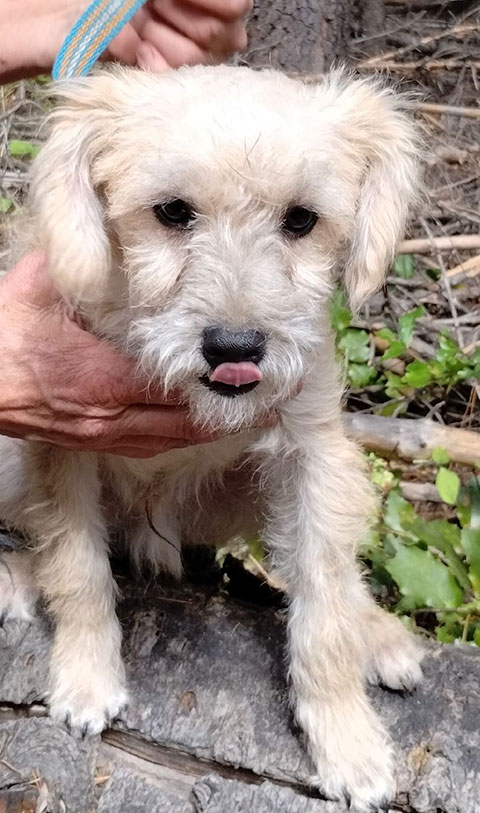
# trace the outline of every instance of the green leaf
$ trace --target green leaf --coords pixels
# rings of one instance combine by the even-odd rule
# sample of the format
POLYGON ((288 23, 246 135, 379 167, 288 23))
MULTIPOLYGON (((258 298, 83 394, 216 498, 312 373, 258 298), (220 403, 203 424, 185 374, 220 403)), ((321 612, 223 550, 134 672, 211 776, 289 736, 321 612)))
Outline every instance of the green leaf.
POLYGON ((393 415, 397 416, 403 414, 407 411, 408 403, 406 400, 402 401, 397 400, 390 403, 388 403, 380 410, 380 414, 385 417, 389 417, 393 415))
POLYGON ((415 268, 413 259, 412 255, 404 254, 406 255, 400 255, 395 259, 394 268, 396 275, 400 277, 405 279, 409 279, 413 277, 415 273, 415 268))
POLYGON ((470 515, 470 519, 471 527, 475 529, 480 528, 480 478, 475 475, 470 481, 468 487, 468 492, 470 503, 471 512, 470 515))
POLYGON ((442 608, 456 608, 462 603, 462 590, 446 565, 434 558, 430 552, 422 550, 415 546, 406 546, 399 543, 395 557, 386 563, 385 567, 397 584, 404 598, 402 606, 412 609, 423 607, 442 608))
POLYGON ((406 349, 406 345, 401 341, 393 340, 390 345, 390 346, 384 353, 381 358, 382 361, 400 356, 404 353, 406 349))
POLYGON ((395 474, 390 469, 386 460, 378 456, 371 452, 367 454, 367 458, 370 468, 370 478, 371 482, 388 492, 396 482, 395 474))
POLYGON ((440 643, 449 644, 454 643, 456 636, 446 625, 442 625, 436 628, 436 635, 437 639, 440 643))
POLYGON ((397 336, 391 329, 387 328, 383 328, 379 330, 374 334, 384 339, 390 343, 397 340, 397 336))
POLYGON ((261 562, 263 561, 265 551, 262 540, 259 536, 255 536, 244 539, 248 546, 250 554, 258 561, 261 562))
POLYGON ((385 376, 387 382, 385 386, 385 392, 388 398, 395 399, 400 397, 405 394, 406 387, 403 381, 403 378, 390 371, 386 371, 385 376))
POLYGON ((345 297, 342 290, 337 290, 331 300, 331 321, 333 329, 339 334, 349 327, 351 321, 352 315, 345 303, 345 297))
POLYGON ((384 520, 386 525, 393 530, 399 532, 405 531, 407 532, 413 521, 415 516, 413 506, 406 500, 402 497, 398 489, 394 489, 389 493, 385 506, 384 520))
POLYGON ((444 448, 440 446, 433 448, 431 455, 432 460, 438 465, 447 465, 450 461, 450 457, 444 448))
POLYGON ((438 471, 435 483, 438 492, 442 500, 448 504, 454 505, 456 502, 460 486, 460 481, 458 475, 454 472, 442 466, 438 471))
POLYGON ((358 389, 366 387, 371 383, 376 380, 378 374, 375 368, 367 364, 350 364, 348 368, 348 378, 350 383, 353 388, 358 389))
POLYGON ((338 346, 344 351, 349 361, 356 362, 366 362, 370 357, 371 352, 370 345, 370 336, 365 330, 349 329, 344 332, 338 346))
POLYGON ((413 512, 413 516, 407 520, 406 529, 411 530, 418 538, 429 546, 436 547, 445 552, 450 547, 455 549, 460 547, 460 530, 459 526, 444 519, 439 519, 427 521, 413 512))
POLYGON ((40 146, 28 141, 16 140, 12 140, 9 144, 9 152, 12 157, 25 158, 34 158, 40 150, 40 146))
POLYGON ((463 528, 461 532, 461 545, 468 559, 470 565, 469 570, 469 578, 476 597, 480 597, 480 529, 463 528))
POLYGON ((10 198, 4 197, 0 197, 0 214, 4 214, 8 212, 12 207, 13 206, 13 202, 10 198))
POLYGON ((468 571, 461 557, 457 554, 456 550, 461 549, 460 540, 460 529, 457 525, 444 520, 437 520, 427 521, 414 513, 413 519, 407 524, 407 529, 415 534, 419 539, 430 547, 439 549, 445 555, 452 573, 464 591, 469 591, 471 586, 468 571))
POLYGON ((416 320, 425 315, 425 309, 421 304, 414 309, 401 315, 398 321, 398 336, 401 342, 402 342, 408 347, 411 341, 413 333, 413 328, 416 320))
POLYGON ((442 272, 440 268, 431 267, 433 268, 428 268, 426 269, 426 273, 432 280, 436 281, 440 280, 442 276, 442 272))
POLYGON ((428 364, 419 360, 415 360, 408 365, 404 376, 403 377, 403 381, 413 388, 421 388, 427 386, 431 380, 431 376, 428 364))

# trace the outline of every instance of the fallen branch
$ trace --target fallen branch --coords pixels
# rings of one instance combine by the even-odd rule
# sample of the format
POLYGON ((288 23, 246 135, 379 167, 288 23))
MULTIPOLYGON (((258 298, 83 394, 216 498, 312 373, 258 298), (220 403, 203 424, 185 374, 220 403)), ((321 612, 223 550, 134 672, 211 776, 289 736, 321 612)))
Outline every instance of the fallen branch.
POLYGON ((427 71, 444 70, 453 70, 465 68, 469 68, 480 69, 480 61, 450 59, 444 60, 421 60, 400 63, 392 60, 387 60, 370 65, 360 65, 358 70, 367 71, 386 70, 390 72, 396 72, 405 73, 410 71, 423 70, 427 71))
POLYGON ((410 109, 417 110, 422 112, 440 114, 451 115, 468 118, 480 118, 480 108, 455 106, 428 102, 409 102, 404 105, 410 109))
POLYGON ((463 234, 459 235, 424 238, 414 239, 402 241, 398 246, 397 253, 402 254, 418 253, 422 254, 429 253, 433 250, 443 250, 448 251, 456 249, 468 250, 475 249, 480 249, 480 235, 463 234))
POLYGON ((474 466, 480 459, 480 433, 473 431, 444 426, 427 418, 413 420, 387 417, 358 413, 344 413, 344 422, 351 435, 366 448, 388 457, 394 456, 409 460, 418 459, 429 459, 434 448, 440 446, 446 450, 452 461, 474 466))

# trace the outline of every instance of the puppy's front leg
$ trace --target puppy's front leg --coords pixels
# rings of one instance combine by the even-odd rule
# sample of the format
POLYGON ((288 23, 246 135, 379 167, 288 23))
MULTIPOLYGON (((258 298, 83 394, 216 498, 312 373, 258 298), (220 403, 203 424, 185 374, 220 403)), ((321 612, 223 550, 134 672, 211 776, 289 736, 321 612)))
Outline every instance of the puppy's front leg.
POLYGON ((284 436, 280 441, 280 430, 273 430, 283 448, 276 474, 270 526, 267 530, 267 541, 272 549, 273 561, 289 586, 290 604, 288 628, 291 684, 296 719, 306 734, 317 774, 315 780, 329 797, 348 796, 356 810, 363 811, 382 804, 394 793, 392 753, 387 735, 366 697, 363 678, 365 655, 362 618, 371 601, 363 585, 355 559, 355 549, 366 527, 366 517, 372 508, 368 482, 362 470, 362 459, 355 447, 344 436, 339 417, 321 425, 318 420, 318 396, 313 400, 314 408, 309 412, 309 394, 305 392, 287 406, 283 415, 284 436))
POLYGON ((94 455, 67 453, 42 447, 33 451, 31 471, 37 486, 37 497, 44 497, 33 509, 30 516, 33 537, 37 547, 37 574, 40 587, 54 616, 56 627, 50 673, 50 711, 55 720, 66 723, 83 734, 99 733, 125 704, 124 673, 120 655, 121 633, 115 613, 115 587, 109 564, 105 525, 101 514, 96 459, 94 455))

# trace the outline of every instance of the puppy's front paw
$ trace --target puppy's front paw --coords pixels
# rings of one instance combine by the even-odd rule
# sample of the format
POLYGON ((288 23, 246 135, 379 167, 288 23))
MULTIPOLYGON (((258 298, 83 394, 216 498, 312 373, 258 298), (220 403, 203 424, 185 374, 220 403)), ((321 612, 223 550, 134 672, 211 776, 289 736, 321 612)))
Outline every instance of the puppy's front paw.
MULTIPOLYGON (((318 707, 315 712, 312 706, 306 715, 310 718, 308 726, 302 724, 308 735, 309 749, 317 771, 311 782, 329 799, 345 799, 357 813, 365 813, 384 809, 395 795, 395 785, 392 747, 376 715, 364 702, 334 706, 318 707)), ((305 717, 305 709, 297 709, 298 718, 305 717)))
POLYGON ((101 733, 120 713, 126 707, 128 698, 127 693, 122 684, 117 680, 112 681, 108 675, 97 674, 82 680, 78 675, 69 680, 64 677, 58 679, 51 696, 50 705, 50 714, 54 721, 67 727, 74 735, 83 737, 101 733))

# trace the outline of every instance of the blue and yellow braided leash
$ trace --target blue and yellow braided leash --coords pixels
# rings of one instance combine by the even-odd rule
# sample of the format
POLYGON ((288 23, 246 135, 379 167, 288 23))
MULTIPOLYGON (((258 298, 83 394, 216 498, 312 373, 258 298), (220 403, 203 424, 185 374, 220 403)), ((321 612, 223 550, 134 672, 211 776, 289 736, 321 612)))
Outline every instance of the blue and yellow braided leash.
POLYGON ((83 75, 87 73, 112 41, 146 1, 147 0, 94 0, 75 24, 65 39, 54 63, 52 74, 54 79, 60 79, 83 75))

